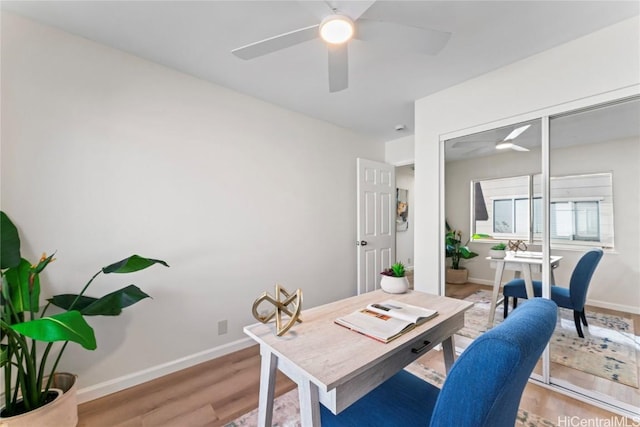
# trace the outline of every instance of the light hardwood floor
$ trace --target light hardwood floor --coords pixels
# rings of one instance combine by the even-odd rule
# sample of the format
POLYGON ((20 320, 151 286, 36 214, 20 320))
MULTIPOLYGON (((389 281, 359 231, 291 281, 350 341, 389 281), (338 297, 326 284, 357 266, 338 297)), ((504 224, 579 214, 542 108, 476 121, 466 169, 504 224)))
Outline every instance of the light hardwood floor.
MULTIPOLYGON (((174 426, 178 427, 197 426, 223 426, 243 414, 257 407, 259 383, 260 359, 258 346, 248 348, 123 391, 79 405, 79 426, 102 427, 174 426)), ((521 408, 539 415, 556 424, 561 424, 565 417, 579 417, 573 420, 621 420, 619 416, 533 384, 527 384, 521 403, 521 408)), ((444 372, 444 364, 441 352, 433 351, 420 358, 421 362, 440 372, 444 372)), ((294 388, 295 384, 280 373, 276 382, 276 394, 280 395, 294 388)), ((454 297, 463 298, 473 291, 471 287, 457 286, 447 293, 454 297)), ((630 419, 628 424, 570 424, 566 421, 564 425, 634 425, 630 419)))

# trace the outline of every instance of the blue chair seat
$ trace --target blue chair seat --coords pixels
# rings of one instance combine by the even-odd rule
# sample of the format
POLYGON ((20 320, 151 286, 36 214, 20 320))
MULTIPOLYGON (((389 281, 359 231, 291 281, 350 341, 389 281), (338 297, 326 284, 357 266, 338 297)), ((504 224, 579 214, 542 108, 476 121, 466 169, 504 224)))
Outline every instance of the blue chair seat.
POLYGON ((321 423, 323 427, 359 427, 363 426, 406 427, 418 426, 445 427, 513 427, 522 393, 529 377, 540 355, 548 342, 555 327, 557 315, 557 305, 551 300, 535 298, 518 310, 504 322, 477 338, 457 359, 447 377, 441 390, 406 371, 401 371, 336 416, 321 404, 321 423))
POLYGON ((342 427, 383 426, 391 425, 404 426, 412 426, 427 425, 425 420, 430 420, 440 389, 406 371, 402 370, 358 401, 340 413, 338 417, 334 415, 325 407, 321 404, 321 418, 323 427, 338 426, 342 427), (383 420, 389 419, 392 417, 394 423, 390 424, 383 420))
MULTIPOLYGON (((569 287, 551 286, 551 293, 550 298, 560 307, 573 310, 575 327, 579 337, 584 338, 581 323, 588 327, 584 308, 589 284, 599 262, 603 255, 603 250, 597 247, 586 252, 580 259, 573 270, 570 281, 569 287)), ((504 318, 506 319, 508 315, 508 304, 509 298, 513 297, 513 308, 517 308, 517 302, 518 298, 527 299, 527 297, 524 279, 514 279, 503 285, 504 305, 504 318)), ((532 281, 535 298, 542 295, 542 285, 540 281, 532 281)))
MULTIPOLYGON (((527 297, 524 279, 514 279, 503 286, 503 295, 511 297, 526 299, 527 297)), ((551 286, 551 299, 559 306, 567 308, 573 308, 570 295, 569 288, 566 288, 558 286, 551 286)), ((534 296, 537 297, 542 297, 542 285, 540 281, 533 280, 534 296)))

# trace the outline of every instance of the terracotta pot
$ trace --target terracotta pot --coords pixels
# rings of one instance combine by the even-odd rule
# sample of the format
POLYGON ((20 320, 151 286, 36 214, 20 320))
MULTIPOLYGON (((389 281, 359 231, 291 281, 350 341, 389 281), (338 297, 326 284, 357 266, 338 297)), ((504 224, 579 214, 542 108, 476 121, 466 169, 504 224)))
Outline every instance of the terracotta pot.
POLYGON ((409 284, 407 277, 396 277, 384 275, 381 275, 381 280, 380 285, 383 290, 388 293, 397 294, 408 292, 409 284))
POLYGON ((0 417, 0 427, 75 427, 78 423, 77 400, 77 376, 69 373, 55 373, 52 389, 59 393, 58 397, 51 402, 41 407, 29 412, 11 417, 0 417))
POLYGON ((447 268, 446 275, 446 282, 452 284, 463 284, 467 282, 468 274, 468 270, 464 269, 460 269, 456 270, 451 268, 447 268))

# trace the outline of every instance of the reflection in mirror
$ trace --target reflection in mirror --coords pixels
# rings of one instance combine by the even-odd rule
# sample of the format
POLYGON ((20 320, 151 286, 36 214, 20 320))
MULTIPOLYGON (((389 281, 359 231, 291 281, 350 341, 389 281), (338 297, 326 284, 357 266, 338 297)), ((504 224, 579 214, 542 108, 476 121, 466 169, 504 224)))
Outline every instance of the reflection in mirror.
MULTIPOLYGON (((551 177, 550 190, 550 231, 552 248, 567 246, 577 247, 582 246, 589 247, 598 246, 613 249, 614 225, 612 174, 608 173, 585 174, 556 177, 551 177)), ((506 240, 522 240, 530 244, 542 244, 542 223, 541 174, 530 175, 482 180, 478 180, 473 183, 473 193, 474 207, 471 211, 474 237, 477 241, 486 238, 506 240), (478 216, 477 212, 483 208, 487 215, 478 216)))
POLYGON ((563 308, 559 311, 562 321, 558 324, 556 334, 564 337, 563 345, 550 346, 550 374, 553 382, 566 381, 577 387, 590 396, 607 402, 616 401, 617 406, 630 405, 640 411, 640 303, 640 275, 638 255, 640 251, 640 193, 638 189, 640 165, 640 100, 636 98, 600 105, 550 118, 550 192, 551 196, 550 217, 550 229, 553 253, 564 256, 562 263, 555 273, 557 285, 568 289, 570 295, 584 283, 586 297, 584 338, 579 338, 572 323, 572 313, 563 308), (581 258, 590 247, 604 247, 605 253, 589 281, 574 280, 573 272, 581 258))
MULTIPOLYGON (((604 255, 591 278, 586 295, 584 338, 578 336, 571 310, 562 313, 549 351, 551 383, 609 404, 640 412, 640 275, 638 259, 640 252, 640 179, 640 98, 632 99, 549 117, 549 174, 549 229, 552 263, 550 274, 551 283, 569 292, 574 283, 574 271, 583 254, 591 247, 603 247, 604 255)), ((497 239, 504 241, 518 239, 527 242, 528 252, 542 251, 543 229, 541 131, 541 119, 444 141, 445 153, 445 219, 453 227, 461 230, 465 238, 477 233, 492 237, 472 240, 467 246, 480 256, 465 261, 469 279, 465 285, 446 284, 445 295, 466 299, 477 304, 465 314, 465 327, 455 345, 463 348, 490 323, 501 321, 503 307, 498 305, 491 315, 492 289, 500 289, 518 273, 518 266, 505 267, 504 275, 498 274, 497 259, 489 258, 489 250, 497 239), (507 150, 497 148, 506 140, 512 144, 507 150)), ((542 274, 540 268, 530 273, 531 279, 541 284, 542 274)), ((536 366, 535 373, 542 374, 542 366, 536 366)))
MULTIPOLYGON (((539 196, 539 188, 531 188, 533 177, 540 174, 541 162, 541 119, 518 123, 445 141, 445 216, 451 227, 462 230, 465 236, 472 236, 472 243, 478 240, 478 234, 494 239, 513 238, 527 240, 531 230, 528 224, 531 209, 530 193, 539 196)), ((482 246, 473 248, 482 255, 486 255, 488 248, 482 246)))

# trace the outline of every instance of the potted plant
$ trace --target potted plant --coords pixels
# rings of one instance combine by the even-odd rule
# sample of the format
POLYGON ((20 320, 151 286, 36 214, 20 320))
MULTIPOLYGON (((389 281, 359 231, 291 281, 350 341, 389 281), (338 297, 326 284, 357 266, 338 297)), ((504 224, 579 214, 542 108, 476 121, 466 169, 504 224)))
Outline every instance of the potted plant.
POLYGON ((0 424, 4 426, 27 426, 40 425, 73 426, 77 425, 77 406, 75 402, 75 375, 57 373, 57 367, 69 342, 74 342, 89 350, 94 350, 97 346, 94 331, 86 321, 85 316, 103 315, 116 317, 125 308, 150 296, 134 285, 130 285, 98 298, 90 297, 84 293, 99 274, 129 273, 141 270, 156 264, 168 266, 166 262, 134 255, 107 266, 95 273, 78 294, 64 294, 52 296, 42 308, 39 301, 41 289, 40 274, 54 260, 53 255, 43 255, 37 263, 32 263, 23 258, 20 252, 20 240, 17 228, 5 213, 0 210, 0 271, 2 282, 0 297, 0 365, 4 374, 4 396, 0 408, 0 424), (61 401, 72 395, 69 409, 61 409, 61 401), (59 308, 55 314, 47 314, 52 305, 59 308), (52 420, 55 415, 61 417, 52 420))
POLYGON ((445 247, 446 257, 450 257, 452 261, 450 268, 447 268, 446 277, 446 282, 448 283, 459 284, 466 283, 468 278, 468 271, 459 264, 462 259, 470 259, 476 257, 478 254, 470 250, 467 245, 469 241, 462 245, 462 231, 453 229, 447 224, 447 228, 445 238, 445 247))
POLYGON ((489 251, 489 256, 492 258, 497 259, 501 259, 505 258, 507 245, 506 244, 501 242, 491 247, 489 251))
POLYGON ((405 275, 405 266, 401 262, 397 262, 389 268, 382 271, 381 274, 381 279, 380 286, 385 292, 397 294, 406 292, 410 286, 407 278, 405 275))

